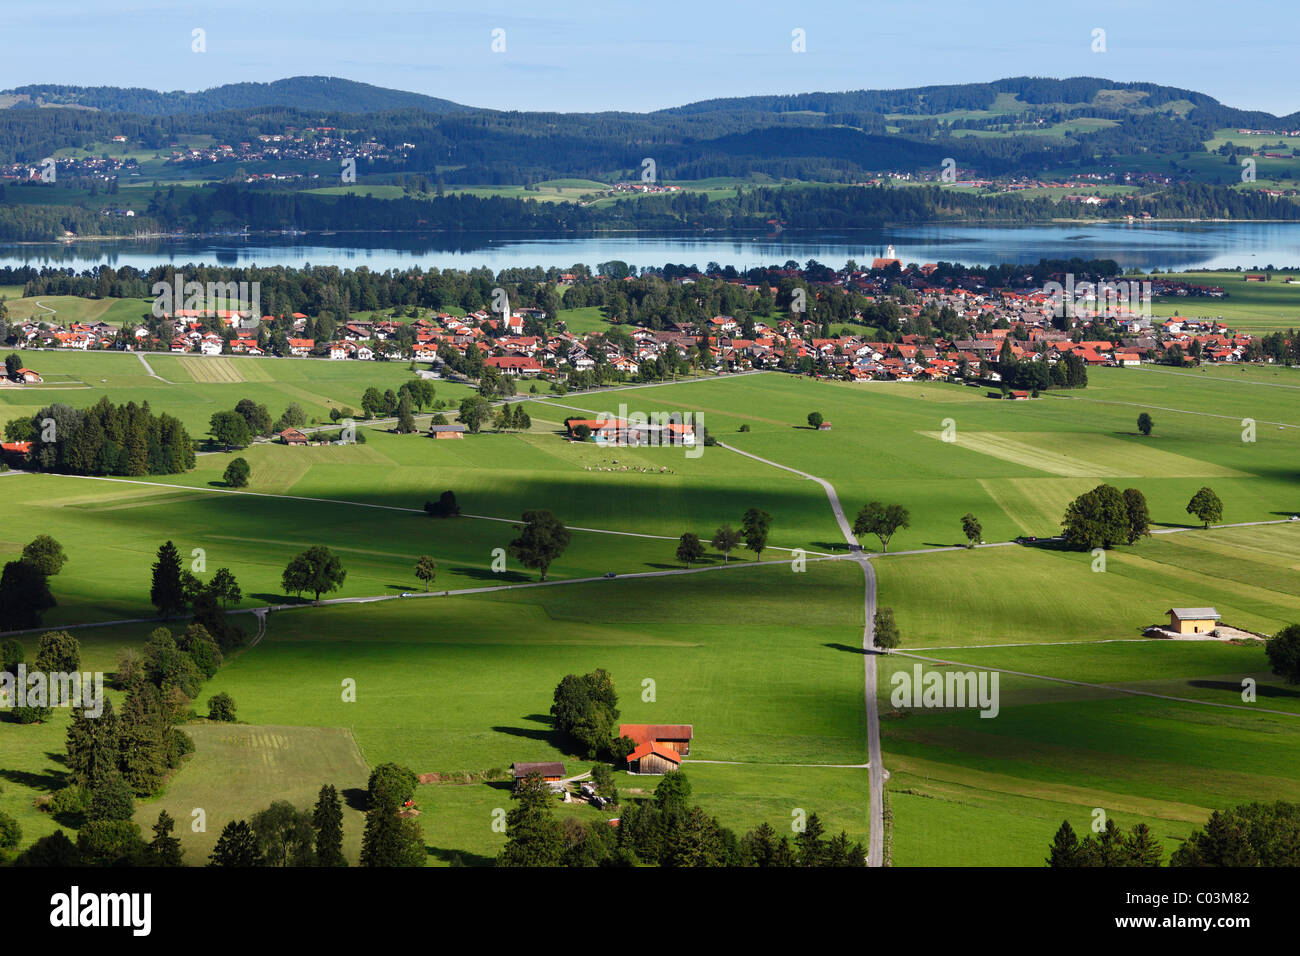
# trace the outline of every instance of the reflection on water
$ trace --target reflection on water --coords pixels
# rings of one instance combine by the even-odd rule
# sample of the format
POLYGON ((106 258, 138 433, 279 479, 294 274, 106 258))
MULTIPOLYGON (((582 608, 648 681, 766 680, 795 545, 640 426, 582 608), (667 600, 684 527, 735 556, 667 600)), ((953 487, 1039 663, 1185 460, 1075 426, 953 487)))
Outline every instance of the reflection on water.
POLYGON ((163 263, 280 266, 326 265, 377 270, 413 267, 466 269, 485 266, 493 270, 531 266, 564 268, 620 260, 642 267, 676 263, 704 267, 711 261, 741 269, 813 259, 838 268, 850 259, 867 263, 892 243, 903 263, 945 260, 976 265, 1037 262, 1040 258, 1112 258, 1124 267, 1172 269, 1300 266, 1300 223, 1103 223, 1023 226, 953 225, 912 226, 835 234, 786 232, 774 237, 731 234, 673 235, 523 236, 499 233, 417 234, 375 234, 355 233, 217 237, 0 245, 0 266, 24 264, 82 269, 101 264, 147 268, 163 263))

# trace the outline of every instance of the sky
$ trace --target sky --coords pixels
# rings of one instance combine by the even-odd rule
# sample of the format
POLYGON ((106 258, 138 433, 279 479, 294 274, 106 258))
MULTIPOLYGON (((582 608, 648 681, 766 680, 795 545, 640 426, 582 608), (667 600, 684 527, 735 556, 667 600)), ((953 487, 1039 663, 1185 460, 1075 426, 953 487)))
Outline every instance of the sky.
POLYGON ((1208 0, 1037 0, 940 0, 877 2, 842 0, 652 0, 478 0, 449 4, 428 0, 222 0, 216 3, 157 0, 61 0, 56 4, 0 0, 0 90, 31 83, 197 90, 239 81, 268 81, 296 75, 328 75, 432 95, 483 108, 560 111, 651 110, 714 97, 885 88, 986 81, 1011 76, 1099 76, 1122 81, 1147 81, 1204 92, 1233 107, 1285 115, 1300 110, 1300 85, 1292 80, 1297 49, 1292 3, 1208 0), (206 50, 193 51, 195 30, 202 30, 206 50))

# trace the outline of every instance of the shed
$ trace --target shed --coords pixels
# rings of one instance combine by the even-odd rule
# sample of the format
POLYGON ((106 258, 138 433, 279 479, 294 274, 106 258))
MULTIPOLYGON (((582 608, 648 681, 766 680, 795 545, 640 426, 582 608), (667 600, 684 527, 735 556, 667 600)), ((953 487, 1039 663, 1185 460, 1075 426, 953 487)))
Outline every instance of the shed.
POLYGON ((429 434, 436 439, 462 439, 467 427, 462 424, 448 424, 446 425, 430 425, 429 434))
POLYGON ((558 784, 565 777, 565 770, 563 762, 533 762, 531 763, 512 763, 511 768, 516 788, 529 774, 538 773, 547 784, 558 784))
POLYGON ((1213 630, 1219 623, 1219 613, 1216 608, 1208 607, 1200 608, 1171 608, 1166 612, 1170 618, 1170 629, 1180 634, 1188 634, 1207 633, 1213 630))
POLYGON ((639 746, 626 757, 629 772, 641 774, 663 774, 680 770, 681 755, 670 747, 654 741, 648 741, 639 746))

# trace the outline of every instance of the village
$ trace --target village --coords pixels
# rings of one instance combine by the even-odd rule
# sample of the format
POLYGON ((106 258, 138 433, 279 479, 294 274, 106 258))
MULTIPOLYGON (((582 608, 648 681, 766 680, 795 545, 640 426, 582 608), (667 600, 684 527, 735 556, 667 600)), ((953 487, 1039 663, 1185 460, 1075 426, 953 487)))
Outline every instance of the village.
MULTIPOLYGON (((540 308, 512 308, 506 316, 480 309, 461 316, 442 311, 412 310, 417 317, 355 317, 334 327, 330 340, 311 337, 314 322, 306 313, 255 316, 247 310, 174 309, 157 322, 122 328, 102 321, 58 325, 29 320, 9 326, 9 346, 30 349, 109 350, 330 360, 428 362, 436 371, 470 358, 506 378, 548 381, 555 386, 581 387, 583 377, 597 377, 601 383, 653 379, 665 360, 712 373, 775 368, 856 382, 946 380, 1000 383, 999 366, 1041 359, 1051 368, 1070 355, 1086 366, 1129 367, 1151 362, 1171 365, 1278 361, 1255 336, 1237 332, 1218 318, 1150 318, 1150 298, 1224 298, 1225 289, 1152 277, 1148 282, 1075 283, 1072 275, 1056 274, 1038 287, 989 288, 961 277, 936 279, 937 263, 903 267, 891 248, 867 269, 853 265, 812 282, 797 269, 771 269, 772 280, 797 279, 820 300, 852 292, 871 306, 889 304, 898 314, 897 334, 841 327, 835 336, 796 305, 780 319, 715 315, 703 323, 673 322, 659 329, 610 319, 609 331, 577 333, 540 308)), ((672 274, 670 281, 683 286, 700 279, 700 274, 672 274)), ((1244 282, 1268 281, 1268 274, 1245 273, 1244 282)), ((732 283, 754 294, 761 286, 736 280, 732 283)), ((558 285, 571 285, 575 277, 565 273, 558 285)), ((870 319, 859 314, 852 317, 867 326, 870 319)))

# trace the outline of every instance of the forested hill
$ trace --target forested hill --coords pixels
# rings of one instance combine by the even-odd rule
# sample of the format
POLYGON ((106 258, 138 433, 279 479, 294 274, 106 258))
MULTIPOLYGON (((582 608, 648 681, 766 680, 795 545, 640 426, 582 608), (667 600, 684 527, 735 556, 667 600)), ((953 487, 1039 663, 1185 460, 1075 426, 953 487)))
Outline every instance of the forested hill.
POLYGON ((139 88, 30 85, 2 92, 14 99, 11 109, 63 106, 149 116, 192 115, 232 110, 271 107, 356 113, 367 113, 401 109, 417 109, 435 113, 467 112, 472 108, 444 99, 328 76, 299 76, 266 83, 235 83, 197 92, 174 91, 162 92, 139 88))

